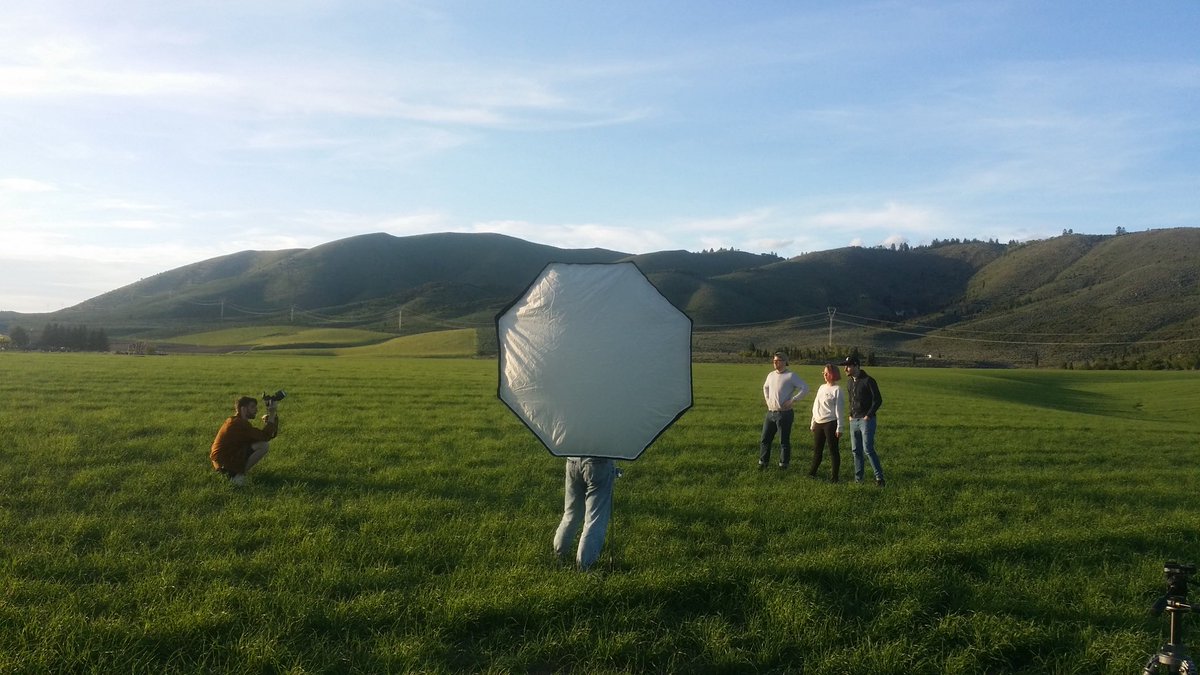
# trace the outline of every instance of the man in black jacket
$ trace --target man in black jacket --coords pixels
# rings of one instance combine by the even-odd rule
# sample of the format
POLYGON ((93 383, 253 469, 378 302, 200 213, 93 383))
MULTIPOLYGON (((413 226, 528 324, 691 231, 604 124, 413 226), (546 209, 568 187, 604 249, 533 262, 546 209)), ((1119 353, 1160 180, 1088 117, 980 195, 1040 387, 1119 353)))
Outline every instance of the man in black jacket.
POLYGON ((854 474, 856 483, 861 483, 864 477, 864 452, 870 461, 877 486, 883 487, 885 483, 882 467, 875 450, 876 412, 882 404, 882 398, 876 381, 860 368, 858 357, 849 356, 842 363, 849 378, 847 385, 848 403, 850 422, 851 447, 854 459, 854 474))

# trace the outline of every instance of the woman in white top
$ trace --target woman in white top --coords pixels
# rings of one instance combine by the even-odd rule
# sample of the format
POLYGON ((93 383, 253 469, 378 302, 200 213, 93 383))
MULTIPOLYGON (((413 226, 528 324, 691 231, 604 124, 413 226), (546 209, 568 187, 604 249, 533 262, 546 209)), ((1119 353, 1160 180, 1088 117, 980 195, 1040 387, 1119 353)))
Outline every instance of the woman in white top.
POLYGON ((831 364, 826 364, 823 371, 824 383, 815 392, 810 429, 813 434, 813 458, 809 473, 809 477, 816 478, 822 458, 824 446, 828 443, 831 461, 831 482, 839 482, 840 457, 838 443, 841 434, 844 407, 842 390, 837 383, 841 376, 837 367, 831 364))

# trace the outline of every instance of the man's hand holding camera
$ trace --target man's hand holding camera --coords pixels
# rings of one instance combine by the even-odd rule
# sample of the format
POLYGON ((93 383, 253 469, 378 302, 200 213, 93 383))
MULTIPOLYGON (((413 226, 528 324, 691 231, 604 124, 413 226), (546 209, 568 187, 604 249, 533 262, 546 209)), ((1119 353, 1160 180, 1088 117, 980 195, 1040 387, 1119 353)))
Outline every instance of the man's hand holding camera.
POLYGON ((267 408, 267 413, 263 415, 261 419, 265 423, 275 422, 277 418, 277 411, 278 401, 268 401, 266 406, 267 408))
POLYGON ((278 403, 286 397, 286 391, 280 390, 273 393, 263 393, 262 398, 267 408, 267 414, 262 415, 262 422, 267 423, 276 422, 278 403))

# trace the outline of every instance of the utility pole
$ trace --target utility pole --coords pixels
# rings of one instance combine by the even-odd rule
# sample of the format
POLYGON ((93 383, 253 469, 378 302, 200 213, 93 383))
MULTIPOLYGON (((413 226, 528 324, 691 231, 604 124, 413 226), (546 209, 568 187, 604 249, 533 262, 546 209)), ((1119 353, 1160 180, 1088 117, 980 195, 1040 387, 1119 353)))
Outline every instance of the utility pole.
POLYGON ((832 348, 833 323, 834 315, 836 314, 837 308, 835 307, 827 307, 827 311, 829 318, 829 330, 828 345, 832 348))
POLYGON ((284 263, 285 276, 288 288, 290 311, 289 323, 294 323, 295 300, 296 298, 294 278, 294 258, 288 258, 284 263))

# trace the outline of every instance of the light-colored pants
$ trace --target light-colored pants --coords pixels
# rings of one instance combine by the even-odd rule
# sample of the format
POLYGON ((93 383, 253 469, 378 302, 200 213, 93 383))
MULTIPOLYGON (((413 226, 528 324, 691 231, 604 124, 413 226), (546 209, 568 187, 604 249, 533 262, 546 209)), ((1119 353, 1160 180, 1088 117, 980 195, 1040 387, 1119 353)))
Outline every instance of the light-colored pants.
POLYGON ((559 558, 563 558, 582 522, 583 527, 576 554, 576 563, 579 569, 585 570, 591 567, 600 556, 612 510, 612 496, 616 469, 613 460, 604 458, 570 458, 566 461, 564 495, 564 514, 554 537, 554 551, 559 558))

